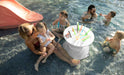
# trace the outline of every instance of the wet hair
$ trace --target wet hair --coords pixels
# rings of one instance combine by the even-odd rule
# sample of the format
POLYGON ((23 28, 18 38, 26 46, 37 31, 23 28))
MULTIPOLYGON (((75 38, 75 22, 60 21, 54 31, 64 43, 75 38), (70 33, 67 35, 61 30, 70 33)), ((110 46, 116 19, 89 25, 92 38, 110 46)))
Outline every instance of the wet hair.
POLYGON ((43 28, 45 25, 45 27, 47 31, 47 27, 45 23, 46 22, 39 22, 36 24, 36 28, 38 32, 39 30, 39 28, 43 28))
POLYGON ((96 7, 94 5, 90 5, 88 8, 88 12, 89 10, 93 10, 91 9, 96 7))
POLYGON ((67 11, 64 10, 59 13, 64 16, 66 18, 68 18, 68 14, 67 11))
POLYGON ((118 31, 116 32, 118 39, 122 40, 123 38, 124 40, 124 32, 122 31, 118 31))
POLYGON ((111 13, 111 17, 112 17, 116 16, 116 12, 112 11, 109 13, 111 13))
MULTIPOLYGON (((20 25, 19 24, 18 30, 19 34, 23 39, 27 39, 29 36, 28 37, 29 30, 27 26, 30 25, 32 25, 32 23, 24 23, 20 25)), ((36 31, 35 27, 32 28, 36 31)))

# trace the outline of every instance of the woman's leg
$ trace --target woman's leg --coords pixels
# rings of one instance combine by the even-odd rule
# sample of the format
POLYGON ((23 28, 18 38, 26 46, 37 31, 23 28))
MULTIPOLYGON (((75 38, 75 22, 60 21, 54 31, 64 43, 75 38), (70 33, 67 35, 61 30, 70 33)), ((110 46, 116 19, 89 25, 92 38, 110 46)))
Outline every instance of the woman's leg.
POLYGON ((70 64, 71 65, 73 65, 71 61, 69 60, 64 56, 56 49, 55 48, 54 52, 57 57, 66 62, 70 64))
POLYGON ((66 57, 69 59, 71 59, 73 58, 69 56, 69 55, 59 43, 57 43, 57 46, 56 46, 59 51, 66 57))
POLYGON ((58 42, 57 46, 56 46, 60 53, 66 58, 70 61, 72 62, 70 63, 74 63, 72 64, 76 65, 80 63, 80 60, 73 59, 66 51, 58 42))
POLYGON ((65 54, 63 55, 69 59, 72 59, 72 57, 70 57, 66 51, 65 51, 63 47, 62 49, 62 46, 54 40, 52 41, 53 45, 56 45, 57 50, 61 52, 59 53, 65 54))
POLYGON ((55 44, 57 48, 58 52, 59 50, 60 52, 61 53, 66 57, 69 59, 71 59, 73 58, 69 56, 69 55, 60 44, 55 42, 54 40, 53 43, 54 44, 55 44))
POLYGON ((69 54, 65 51, 64 47, 63 49, 59 43, 55 43, 57 42, 54 40, 52 41, 53 45, 56 45, 57 44, 56 48, 57 46, 57 48, 54 52, 56 55, 57 56, 64 61, 65 61, 70 64, 73 65, 71 64, 76 65, 80 63, 80 60, 73 59, 73 58, 69 56, 69 54))

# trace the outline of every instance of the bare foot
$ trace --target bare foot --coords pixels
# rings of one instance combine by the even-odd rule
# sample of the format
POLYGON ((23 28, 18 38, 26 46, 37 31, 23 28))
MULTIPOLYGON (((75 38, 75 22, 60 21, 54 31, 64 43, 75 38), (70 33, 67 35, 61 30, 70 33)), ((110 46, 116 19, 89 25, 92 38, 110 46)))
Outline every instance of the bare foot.
POLYGON ((38 71, 38 66, 39 68, 38 64, 35 64, 34 66, 36 71, 38 71))
POLYGON ((80 64, 80 60, 72 59, 72 61, 70 62, 72 62, 71 66, 75 66, 79 64, 80 64))
POLYGON ((46 63, 46 62, 45 58, 42 62, 42 63, 46 63))

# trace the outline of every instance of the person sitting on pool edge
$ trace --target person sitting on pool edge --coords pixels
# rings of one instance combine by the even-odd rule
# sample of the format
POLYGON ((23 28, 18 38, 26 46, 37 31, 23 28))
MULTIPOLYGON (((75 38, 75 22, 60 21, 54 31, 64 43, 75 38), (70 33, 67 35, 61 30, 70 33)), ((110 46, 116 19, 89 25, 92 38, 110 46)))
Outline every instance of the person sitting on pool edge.
MULTIPOLYGON (((37 35, 37 31, 34 25, 30 23, 23 23, 25 24, 21 24, 18 28, 19 34, 25 41, 25 43, 27 46, 34 54, 39 55, 43 55, 45 57, 46 56, 43 51, 42 53, 40 50, 40 44, 37 37, 38 33, 37 35)), ((69 55, 64 48, 63 49, 59 43, 58 43, 56 47, 55 48, 54 52, 56 56, 57 56, 62 60, 68 63, 73 66, 80 64, 80 60, 74 59, 71 57, 69 55)), ((56 43, 53 39, 52 43, 55 45, 56 45, 56 43)))
POLYGON ((112 53, 113 55, 113 56, 119 52, 121 45, 121 40, 124 39, 124 31, 116 31, 115 35, 111 38, 107 37, 103 44, 102 43, 103 49, 105 52, 112 53))
POLYGON ((82 16, 82 21, 85 23, 92 23, 93 22, 96 17, 97 19, 96 9, 94 5, 90 5, 88 8, 87 12, 84 12, 82 16))
POLYGON ((99 15, 104 17, 103 18, 104 25, 108 26, 110 24, 112 17, 113 19, 115 15, 116 17, 116 12, 114 11, 110 11, 107 15, 103 15, 101 12, 99 15))

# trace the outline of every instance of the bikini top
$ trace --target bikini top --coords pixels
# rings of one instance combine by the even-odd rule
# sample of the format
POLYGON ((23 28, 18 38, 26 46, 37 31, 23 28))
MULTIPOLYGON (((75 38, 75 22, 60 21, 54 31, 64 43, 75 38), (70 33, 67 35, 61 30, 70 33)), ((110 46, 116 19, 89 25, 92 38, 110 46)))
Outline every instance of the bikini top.
POLYGON ((65 29, 67 27, 67 23, 66 21, 66 25, 62 25, 61 26, 60 21, 58 21, 58 28, 61 29, 65 29))
POLYGON ((36 49, 40 48, 40 42, 39 41, 34 44, 35 48, 36 49))

